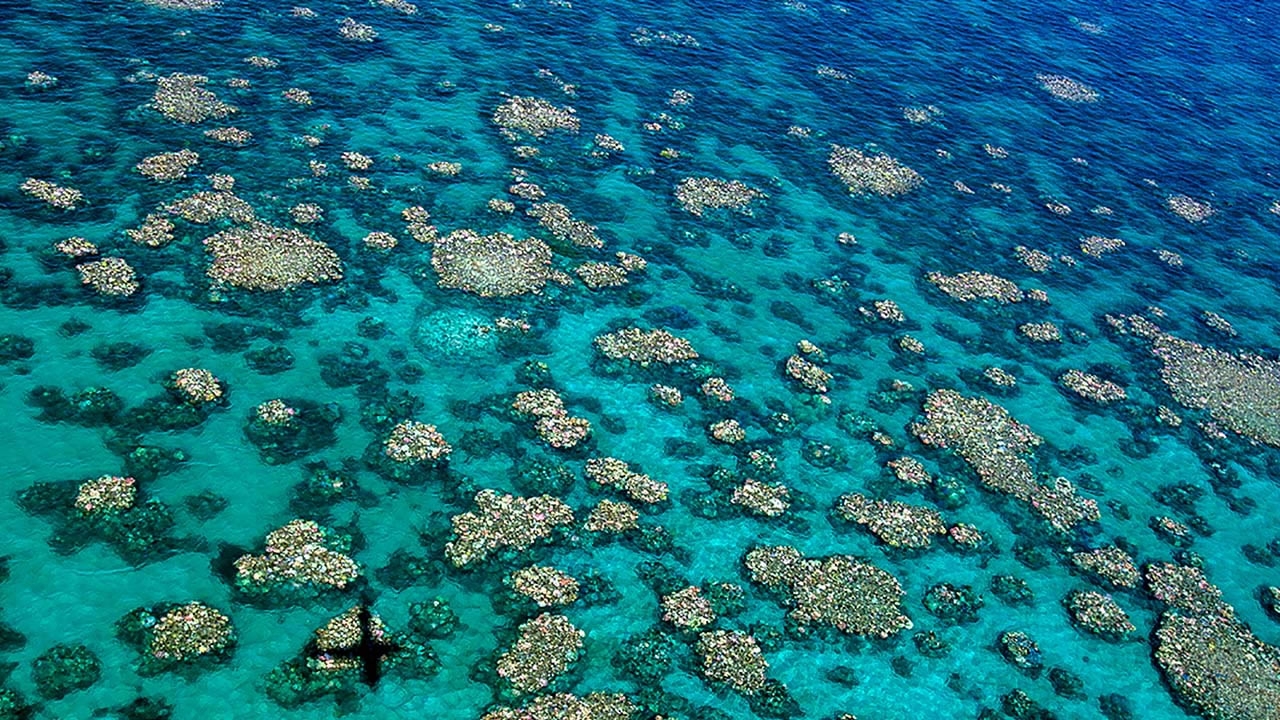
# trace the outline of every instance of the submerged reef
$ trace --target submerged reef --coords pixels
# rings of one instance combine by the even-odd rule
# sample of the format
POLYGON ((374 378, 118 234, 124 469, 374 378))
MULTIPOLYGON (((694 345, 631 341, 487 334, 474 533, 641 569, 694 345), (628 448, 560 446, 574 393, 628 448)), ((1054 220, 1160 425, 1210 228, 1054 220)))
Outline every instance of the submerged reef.
POLYGON ((855 148, 832 144, 828 162, 831 172, 845 185, 850 193, 856 195, 871 194, 888 197, 901 195, 914 189, 924 182, 923 177, 917 172, 889 155, 882 153, 865 153, 855 148))
POLYGON ((873 501, 859 494, 848 494, 838 500, 836 512, 843 519, 864 526, 881 541, 892 548, 922 548, 930 545, 934 536, 947 534, 947 528, 939 513, 929 508, 912 506, 905 503, 889 501, 873 501))
POLYGON ((85 645, 56 645, 38 657, 33 663, 33 679, 40 695, 48 699, 59 699, 70 693, 88 688, 98 681, 101 675, 101 662, 96 654, 85 645))
POLYGON ((752 580, 765 586, 784 590, 791 609, 789 616, 800 624, 819 623, 832 626, 845 633, 885 638, 912 627, 912 623, 903 612, 901 601, 904 593, 897 579, 878 567, 843 556, 816 559, 806 558, 796 549, 786 546, 760 546, 749 551, 744 560, 752 580))
POLYGON ((631 327, 596 337, 594 342, 598 351, 606 357, 615 360, 627 360, 642 366, 646 366, 652 363, 669 364, 679 363, 698 358, 698 354, 690 342, 667 331, 659 329, 646 331, 636 327, 631 327))
POLYGON ((529 96, 509 96, 495 110, 492 116, 493 122, 500 127, 509 130, 517 130, 535 137, 541 137, 551 131, 558 130, 577 132, 580 127, 580 122, 572 108, 557 106, 543 99, 529 96))
POLYGON ((581 697, 566 693, 556 693, 540 696, 521 708, 499 708, 482 716, 481 720, 556 720, 560 718, 581 718, 585 720, 626 720, 635 716, 639 709, 623 694, 596 692, 581 697))
POLYGON ((698 720, 887 717, 1280 720, 1280 530, 1280 295, 1275 261, 1280 205, 1268 111, 1276 79, 1274 17, 1198 4, 1003 8, 990 3, 733 3, 423 3, 407 0, 273 5, 217 0, 132 0, 99 6, 32 0, 2 14, 4 113, 0 114, 0 407, 7 411, 9 485, 0 573, 0 718, 403 717, 473 720, 698 720))
POLYGON ((709 209, 728 209, 742 213, 751 214, 750 204, 754 201, 765 196, 762 192, 739 181, 730 181, 704 177, 689 177, 681 180, 677 185, 675 191, 675 198, 680 207, 691 214, 700 217, 709 209))
POLYGON ((332 249, 300 232, 257 222, 232 228, 204 239, 204 246, 213 258, 206 273, 210 278, 234 287, 251 290, 270 291, 289 289, 308 283, 319 283, 338 280, 343 277, 341 261, 332 249))
POLYGON ((518 240, 513 236, 501 233, 485 236, 466 229, 456 231, 435 241, 432 248, 431 263, 439 279, 439 287, 463 290, 484 297, 506 297, 540 292, 551 277, 552 250, 543 242, 534 238, 518 240))
POLYGON ((1079 524, 1098 520, 1101 514, 1095 500, 1078 497, 1074 486, 1064 478, 1058 478, 1051 487, 1039 483, 1027 457, 1043 440, 1027 426, 1012 418, 1005 409, 983 398, 964 396, 952 390, 937 390, 925 402, 926 422, 913 425, 912 430, 923 443, 953 450, 968 462, 985 487, 1009 495, 1027 504, 1054 529, 1065 532, 1079 524))
POLYGON ((292 521, 267 535, 262 555, 246 554, 234 561, 234 588, 242 599, 255 602, 284 603, 316 597, 323 593, 344 589, 361 577, 362 567, 348 555, 351 545, 351 538, 312 521, 299 519, 292 521))
POLYGON ((497 673, 519 694, 532 693, 543 689, 568 670, 571 664, 577 660, 582 646, 583 632, 577 628, 563 615, 544 613, 520 625, 515 639, 510 648, 500 654, 496 662, 497 673))
POLYGON ((84 482, 37 483, 20 492, 17 499, 20 506, 29 513, 45 516, 55 522, 55 531, 49 540, 50 546, 59 553, 71 554, 96 541, 104 542, 126 562, 139 565, 158 560, 180 550, 182 545, 173 533, 176 522, 168 506, 140 491, 137 480, 133 477, 103 476, 84 482))
POLYGON ((245 436, 257 447, 264 462, 275 464, 291 461, 333 445, 337 440, 336 427, 342 417, 340 408, 336 404, 321 405, 315 402, 299 398, 278 398, 263 402, 254 408, 245 425, 245 436))
POLYGON ((463 567, 484 561, 493 553, 510 548, 515 551, 525 550, 537 542, 551 538, 556 528, 570 524, 575 520, 572 508, 557 498, 545 495, 527 498, 500 494, 491 490, 483 490, 474 497, 475 510, 457 515, 452 518, 454 537, 445 547, 445 556, 454 566, 463 567))
POLYGON ((1152 353, 1162 361, 1161 377, 1179 402, 1189 407, 1208 410, 1211 415, 1229 429, 1269 445, 1280 447, 1280 362, 1270 361, 1255 355, 1236 355, 1167 335, 1160 335, 1153 340, 1152 353))
POLYGON ((361 687, 371 687, 385 677, 401 679, 426 679, 437 673, 441 667, 434 652, 415 635, 395 632, 388 628, 379 615, 362 606, 354 606, 335 616, 314 631, 311 638, 298 656, 283 663, 268 673, 265 679, 267 695, 283 708, 293 709, 331 695, 339 708, 350 709, 359 702, 361 687))
POLYGON ((185 604, 165 604, 152 607, 135 609, 117 622, 116 633, 121 640, 140 654, 136 669, 144 676, 166 671, 189 672, 207 670, 220 663, 228 661, 236 643, 236 633, 229 617, 215 608, 200 602, 190 602, 185 604))
POLYGON ((1280 682, 1274 670, 1280 662, 1280 649, 1263 642, 1236 617, 1235 609, 1221 600, 1221 591, 1209 582, 1198 568, 1170 564, 1150 566, 1146 573, 1152 594, 1168 607, 1160 616, 1152 638, 1155 663, 1177 697, 1189 708, 1213 720, 1229 718, 1263 719, 1273 717, 1280 704, 1280 682))

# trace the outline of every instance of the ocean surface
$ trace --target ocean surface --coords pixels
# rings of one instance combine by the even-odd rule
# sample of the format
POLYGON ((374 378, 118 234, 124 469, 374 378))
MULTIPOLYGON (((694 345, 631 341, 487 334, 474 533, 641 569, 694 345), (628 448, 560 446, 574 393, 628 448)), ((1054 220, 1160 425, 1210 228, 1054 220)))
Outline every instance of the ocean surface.
POLYGON ((1277 718, 1280 579, 1280 153, 1280 5, 1272 2, 628 2, 573 0, 438 3, 227 0, 0 0, 0 528, 0 718, 769 718, 1277 718), (1077 590, 1109 595, 1133 625, 1115 638, 1088 631, 1066 608, 1077 590), (536 564, 571 576, 565 605, 521 597, 513 573, 536 564), (1150 567, 1199 567, 1211 607, 1168 599, 1150 567), (1224 623, 1250 653, 1159 633, 1178 618, 1224 623), (812 561, 772 585, 747 562, 751 550, 786 545, 812 561), (1105 547, 1127 557, 1137 571, 1118 583, 1079 567, 1084 554, 1105 547), (866 586, 822 573, 829 557, 880 571, 866 586), (265 539, 295 519, 325 536, 311 544, 265 539), (1044 502, 1057 479, 1083 516, 1064 520, 1044 502), (849 626, 888 595, 893 628, 849 626), (603 457, 630 464, 615 487, 588 477, 603 457), (470 518, 481 490, 497 492, 507 512, 470 518), (347 639, 330 643, 315 632, 350 609, 347 639), (1039 441, 1014 449, 999 407, 1039 441), (537 636, 543 616, 561 616, 579 633, 537 636), (893 473, 912 457, 933 480, 913 485, 893 473), (427 604, 439 598, 457 622, 432 629, 427 604), (956 393, 985 411, 943 418, 956 393), (996 591, 1006 575, 1025 582, 1027 598, 996 591), (662 485, 657 498, 629 485, 643 475, 662 485), (752 487, 772 494, 754 512, 743 499, 752 487), (542 406, 525 410, 517 394, 541 390, 542 406), (693 622, 670 609, 692 596, 693 622))

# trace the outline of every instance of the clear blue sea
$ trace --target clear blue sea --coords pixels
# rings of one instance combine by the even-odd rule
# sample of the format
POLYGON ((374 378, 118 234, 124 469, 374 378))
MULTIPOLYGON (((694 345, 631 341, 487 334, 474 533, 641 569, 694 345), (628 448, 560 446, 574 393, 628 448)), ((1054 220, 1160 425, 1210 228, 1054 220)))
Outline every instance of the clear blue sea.
MULTIPOLYGON (((636 718, 1096 718, 1276 720, 1280 708, 1196 703, 1156 658, 1155 632, 1171 611, 1144 582, 1122 589, 1074 566, 1073 554, 1119 545, 1135 562, 1198 565, 1263 658, 1280 658, 1280 618, 1265 588, 1280 585, 1280 108, 1280 4, 1273 2, 747 2, 535 0, 441 3, 227 0, 192 9, 186 0, 0 0, 0 558, 0 718, 476 718, 556 693, 624 693, 636 718), (921 442, 927 399, 947 389, 1000 406, 1043 441, 1024 458, 1041 486, 1065 477, 1098 515, 1064 531, 978 475, 985 457, 921 442), (911 627, 882 640, 788 619, 797 597, 752 579, 743 557, 760 546, 792 546, 810 560, 845 556, 893 575, 911 627), (359 579, 322 591, 284 581, 257 593, 237 585, 234 560, 264 553, 267 534, 298 518, 320 524, 359 567, 359 579), (445 551, 481 489, 518 497, 549 494, 575 515, 545 537, 458 568, 445 551), (897 549, 835 511, 850 493, 938 512, 947 527, 967 522, 986 537, 979 551, 963 551, 940 535, 924 550, 897 549), (564 615, 583 635, 575 659, 543 689, 521 693, 497 671, 527 621, 545 612, 564 615), (234 628, 234 642, 198 657, 156 663, 158 617, 193 601, 217 610, 234 628), (699 631, 754 638, 769 690, 737 690, 703 665, 699 631), (591 432, 573 448, 555 447, 512 407, 518 392, 550 387, 591 432), (720 582, 741 587, 742 603, 694 632, 663 619, 663 595, 720 582), (669 332, 696 350, 697 359, 644 364, 606 357, 597 339, 625 328, 669 332), (532 564, 555 567, 580 582, 577 601, 549 609, 514 596, 510 574, 532 564), (1109 593, 1135 627, 1120 641, 1084 631, 1063 607, 1075 590, 1109 593), (365 645, 338 648, 356 669, 321 670, 315 630, 357 605, 382 619, 360 627, 365 645), (588 459, 614 456, 669 488, 666 501, 649 505, 586 478, 588 459), (385 445, 400 422, 431 424, 452 448, 446 462, 395 463, 385 445), (1205 362, 1189 387, 1141 333, 1116 330, 1139 314, 1205 362), (970 272, 1017 287, 1019 302, 956 299, 928 279, 970 272), (197 192, 235 194, 256 217, 195 222, 170 208, 197 192), (747 479, 786 486, 790 504, 780 518, 750 513, 730 498, 747 479), (576 243, 527 211, 554 202, 594 229, 599 245, 576 243), (586 527, 602 499, 633 504, 640 526, 613 536, 586 527), (925 604, 939 583, 970 587, 981 602, 963 622, 925 604), (85 507, 86 482, 126 477, 131 507, 85 507), (1107 404, 1080 397, 1061 380, 1072 369, 1125 390, 1107 404), (1019 669, 1000 652, 1003 632, 1029 634, 1041 669, 1019 669), (173 382, 179 369, 207 369, 219 397, 201 405, 173 382), (439 598, 458 619, 451 632, 415 633, 423 604, 439 598), (588 287, 591 262, 622 273, 618 252, 646 261, 617 287, 588 287), (138 171, 145 158, 187 150, 199 161, 170 178, 138 171), (896 480, 887 463, 915 457, 936 481, 923 489, 896 480), (172 224, 172 240, 153 248, 130 237, 151 214, 172 224), (319 253, 342 270, 267 286, 319 253), (822 395, 787 373, 793 355, 827 374, 822 395), (708 183, 711 207, 689 209, 676 190, 687 179, 708 183), (1023 580, 1033 599, 1014 604, 991 589, 998 575, 1023 580), (341 473, 340 492, 301 491, 324 471, 341 473), (167 115, 162 86, 175 72, 190 76, 167 115), (840 147, 867 161, 841 177, 830 166, 840 147), (746 439, 724 444, 708 428, 734 419, 746 439), (673 409, 652 398, 655 383, 679 389, 684 402, 673 409), (735 397, 716 401, 701 389, 707 377, 726 380, 735 397), (258 417, 277 398, 295 414, 278 426, 258 417), (205 132, 234 126, 252 138, 230 145, 205 132), (120 621, 141 607, 152 619, 132 635, 120 621), (1034 342, 1030 323, 1053 323, 1060 339, 1034 342), (93 248, 74 258, 55 247, 74 236, 93 248), (218 276, 225 264, 257 272, 257 281, 218 276), (1181 540, 1155 530, 1162 517, 1187 529, 1181 540), (991 367, 1017 378, 1010 388, 983 377, 991 367), (394 235, 393 249, 368 247, 372 232, 394 235), (305 688, 280 669, 311 666, 305 688), (638 644, 642 636, 670 650, 666 661, 638 644), (402 212, 417 206, 430 216, 413 227, 402 212), (87 282, 127 266, 132 279, 87 282), (244 252, 218 259, 219 238, 244 252), (745 187, 741 206, 714 204, 745 187)), ((1280 698, 1274 666, 1266 688, 1244 683, 1226 694, 1280 698)), ((524 527, 544 522, 520 504, 499 522, 524 527)), ((530 711, 496 718, 606 718, 530 711)))

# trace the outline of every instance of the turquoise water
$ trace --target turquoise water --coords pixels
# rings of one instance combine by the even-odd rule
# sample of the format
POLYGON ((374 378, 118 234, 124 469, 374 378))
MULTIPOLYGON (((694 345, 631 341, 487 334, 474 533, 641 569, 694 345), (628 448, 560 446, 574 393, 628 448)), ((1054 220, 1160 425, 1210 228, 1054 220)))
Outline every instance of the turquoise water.
MULTIPOLYGON (((1198 428, 1212 412, 1178 402, 1144 340, 1114 332, 1103 316, 1142 313, 1172 335, 1222 350, 1277 358, 1277 169, 1274 161, 1277 9, 1273 4, 1187 3, 1161 8, 1107 4, 863 3, 419 3, 414 15, 376 4, 313 2, 309 18, 284 5, 234 0, 200 12, 119 0, 101 4, 0 2, 0 268, 0 334, 30 339, 33 353, 5 353, 0 403, 6 427, 0 620, 26 639, 0 645, 4 681, 38 718, 145 717, 121 710, 139 697, 169 704, 172 718, 480 717, 497 705, 519 706, 492 667, 537 608, 499 600, 505 576, 533 562, 607 580, 614 591, 558 610, 585 633, 581 655, 551 691, 627 693, 641 717, 765 717, 758 702, 704 677, 694 635, 663 622, 659 595, 642 578, 642 563, 659 561, 688 584, 731 582, 744 588, 745 608, 710 627, 755 635, 772 678, 790 693, 785 717, 977 717, 1020 689, 1058 718, 1118 717, 1113 696, 1126 698, 1136 718, 1178 718, 1185 713, 1153 659, 1152 633, 1165 606, 1141 587, 1113 592, 1137 630, 1114 643, 1075 628, 1060 601, 1073 589, 1113 589, 1072 567, 1069 553, 1121 542, 1140 563, 1195 560, 1260 641, 1280 641, 1259 589, 1276 584, 1277 448, 1224 428, 1219 440, 1198 428), (232 224, 175 221, 173 243, 150 249, 125 235, 161 206, 209 186, 222 173, 265 223, 298 229, 331 247, 343 263, 343 280, 269 292, 214 285, 202 241, 232 224), (1044 439, 1033 461, 1042 482, 1064 475, 1100 507, 1100 519, 1059 534, 1022 503, 988 491, 958 455, 918 441, 927 393, 946 388, 993 400, 1044 439), (365 602, 395 632, 409 628, 411 605, 442 597, 460 620, 451 636, 427 640, 441 667, 424 678, 386 677, 282 709, 270 671, 306 652, 314 631, 343 610, 365 602), (750 578, 742 556, 756 545, 795 545, 806 557, 856 556, 893 574, 914 627, 885 641, 795 631, 782 598, 750 578), (462 228, 545 240, 560 272, 629 252, 649 263, 618 289, 549 283, 539 294, 493 298, 438 286, 431 245, 413 241, 400 211, 422 205, 441 236, 462 228), (477 489, 529 495, 532 460, 563 466, 575 480, 559 493, 578 519, 549 541, 463 571, 445 560, 451 517, 471 510, 477 489), (263 550, 264 536, 300 516, 355 535, 363 579, 345 590, 257 603, 236 590, 223 561, 263 550), (172 511, 171 543, 122 554, 73 523, 75 485, 138 470, 125 459, 139 444, 181 451, 185 460, 135 484, 172 511), (191 662, 149 674, 116 625, 132 609, 198 600, 233 622, 237 641, 221 662, 191 662), (179 368, 209 369, 227 395, 182 428, 121 411, 99 423, 41 415, 33 390, 107 387, 131 410, 152 398, 179 414, 165 381, 179 368), (839 496, 852 492, 938 509, 947 524, 973 523, 990 541, 985 553, 958 553, 941 537, 923 552, 898 552, 832 512, 839 496), (669 501, 640 509, 642 526, 668 530, 669 546, 583 530, 592 506, 625 495, 586 482, 586 459, 616 456, 670 487, 669 501), (570 414, 591 422, 591 438, 574 451, 552 448, 509 410, 532 361, 544 363, 570 414), (342 417, 293 457, 266 457, 245 435, 259 404, 275 398, 342 417), (852 195, 827 166, 831 144, 890 154, 924 181, 898 196, 852 195), (750 477, 750 450, 770 452, 793 503, 782 520, 744 514, 710 478, 717 467, 750 477), (625 326, 668 330, 693 344, 699 362, 644 368, 605 361, 592 339, 625 326), (382 445, 398 420, 432 423, 454 448, 447 465, 410 484, 388 467, 382 445), (149 108, 159 75, 200 73, 235 116, 182 125, 149 108), (74 235, 134 267, 140 287, 129 297, 96 294, 51 246, 74 235), (35 684, 35 661, 56 644, 84 644, 101 663, 98 680, 56 699, 35 684), (580 129, 505 138, 492 116, 510 94, 575 108, 580 129), (956 302, 924 278, 978 270, 1048 294, 1050 303, 956 302), (543 228, 508 187, 522 177, 597 229, 603 248, 578 247, 543 228), (682 210, 673 189, 687 177, 737 180, 761 192, 748 213, 682 210), (645 682, 616 660, 629 637, 657 628, 677 649, 660 682, 645 682), (939 582, 973 586, 985 599, 973 622, 951 624, 925 609, 924 592, 939 582), (347 469, 359 491, 303 508, 293 498, 318 461, 347 469), (783 365, 803 339, 825 351, 829 405, 788 377, 783 365), (884 463, 907 454, 962 489, 959 500, 896 483, 884 463), (1105 406, 1075 397, 1058 380, 1074 368, 1123 385, 1128 398, 1105 406), (133 170, 144 157, 184 149, 200 154, 188 178, 158 183, 133 170), (1000 656, 997 637, 1021 629, 1039 644, 1046 672, 1023 673, 1000 656), (27 177, 81 190, 85 202, 60 211, 20 191, 27 177), (1036 74, 1064 75, 1097 91, 1097 102, 1067 102, 1042 89, 1036 74), (43 514, 18 500, 36 483, 68 483, 66 502, 43 514), (1192 521, 1192 557, 1151 530, 1152 517, 1192 521), (1036 600, 1013 607, 989 591, 1003 573, 1025 579, 1036 600), (429 569, 400 583, 385 571, 397 550, 423 558, 429 569), (1038 274, 1016 258, 1017 245, 1075 259, 1038 274), (1179 194, 1211 205, 1204 222, 1187 222, 1166 205, 1179 194), (1064 331, 1062 343, 1031 343, 1016 328, 1049 320, 1064 331), (745 444, 715 443, 706 427, 732 417, 746 430, 745 444), (254 134, 245 148, 216 143, 203 131, 231 124, 254 134), (271 374, 251 360, 275 345, 289 349, 294 363, 271 374), (707 375, 725 377, 737 396, 725 405, 700 396, 707 375), (1202 491, 1193 509, 1159 502, 1173 482, 1202 491), (1098 258, 1080 251, 1081 237, 1122 238, 1124 247, 1098 258), (647 399, 656 381, 680 388, 686 400, 674 410, 647 399), (951 645, 941 658, 921 654, 911 636, 931 630, 951 645), (1048 668, 1067 668, 1083 685, 1071 698, 1054 691, 1048 668), (126 341, 142 350, 118 367, 102 361, 104 345, 126 341), (893 299, 906 321, 869 320, 860 309, 893 299), (366 355, 362 371, 333 369, 347 342, 366 355), (339 35, 346 16, 378 32, 368 44, 339 35), (379 253, 360 243, 373 230, 395 234, 398 247, 379 253), (475 331, 503 315, 529 323, 526 332, 475 331), (322 221, 297 225, 289 214, 301 202, 323 207, 322 221), (1013 391, 980 380, 995 365, 1018 378, 1013 391), (592 155, 598 132, 625 146, 607 157, 592 155), (370 170, 347 171, 342 152, 371 156, 370 170), (1160 405, 1182 416, 1176 430, 1154 422, 1160 405), (879 430, 892 449, 852 426, 856 416, 879 430), (814 444, 828 444, 838 463, 807 458, 814 444), (287 88, 309 90, 310 107, 284 101, 287 88), (1228 320, 1234 336, 1205 325, 1205 311, 1228 320), (452 178, 427 168, 440 160, 462 164, 452 178), (930 123, 910 122, 903 109, 929 107, 930 123), (924 344, 923 356, 898 349, 905 334, 924 344), (33 70, 57 77, 53 87, 31 87, 33 70), (881 394, 894 379, 912 386, 892 400, 881 394), (491 197, 515 202, 511 215, 488 209, 491 197), (244 62, 251 55, 279 61, 269 69, 244 62), (407 392, 418 405, 385 412, 407 392)), ((1250 391, 1264 423, 1279 424, 1275 371, 1250 391)))

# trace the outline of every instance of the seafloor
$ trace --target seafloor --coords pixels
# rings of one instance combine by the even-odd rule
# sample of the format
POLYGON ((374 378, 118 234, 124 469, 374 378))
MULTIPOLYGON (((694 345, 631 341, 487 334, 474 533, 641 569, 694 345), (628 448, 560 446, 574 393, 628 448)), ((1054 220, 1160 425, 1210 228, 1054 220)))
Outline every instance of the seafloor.
POLYGON ((1280 719, 1280 529, 1280 347, 1277 8, 1274 2, 1089 3, 883 2, 628 3, 604 1, 266 3, 260 0, 0 0, 0 415, 4 417, 0 619, 0 718, 575 718, 1173 718, 1280 719))

